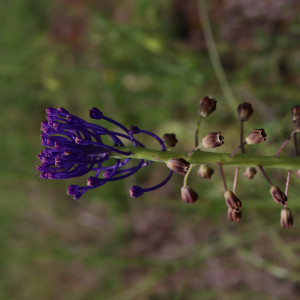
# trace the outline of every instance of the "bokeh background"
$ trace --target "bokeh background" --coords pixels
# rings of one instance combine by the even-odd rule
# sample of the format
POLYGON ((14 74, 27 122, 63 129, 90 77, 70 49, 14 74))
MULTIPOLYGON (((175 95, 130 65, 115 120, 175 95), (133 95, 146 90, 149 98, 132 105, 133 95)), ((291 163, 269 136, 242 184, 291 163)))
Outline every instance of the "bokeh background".
MULTIPOLYGON (((201 124, 201 135, 221 129, 225 137, 225 146, 211 151, 230 152, 239 144, 239 127, 235 110, 237 104, 247 101, 252 103, 256 113, 245 125, 245 132, 263 127, 268 135, 267 143, 246 148, 248 152, 272 156, 293 128, 289 108, 300 103, 300 31, 299 0, 213 0, 200 3, 200 13, 194 0, 21 0, 0 2, 0 104, 1 139, 0 182, 0 299, 61 299, 152 300, 167 299, 178 300, 201 299, 300 299, 299 179, 292 175, 289 202, 295 221, 292 229, 284 230, 279 223, 281 208, 271 200, 268 184, 260 173, 252 181, 240 176, 236 194, 243 202, 243 218, 238 224, 227 221, 227 210, 223 196, 223 186, 217 168, 211 181, 202 179, 194 172, 188 182, 200 194, 196 205, 187 205, 180 200, 182 177, 176 174, 165 187, 136 199, 130 198, 128 191, 133 184, 148 187, 157 183, 169 173, 164 165, 155 163, 125 181, 116 182, 87 193, 77 202, 65 193, 69 184, 85 185, 87 177, 68 180, 42 180, 34 167, 40 163, 36 156, 42 149, 40 145, 40 122, 44 120, 46 107, 64 107, 77 116, 88 119, 88 109, 93 106, 127 126, 135 125, 158 134, 175 133, 179 141, 177 151, 188 151, 192 148, 199 100, 209 94, 218 100, 218 109, 201 124), (229 85, 222 81, 222 70, 218 64, 219 57, 229 85), (214 39, 206 32, 211 27, 214 39)), ((284 190, 286 171, 266 169, 272 180, 284 190)), ((234 167, 225 167, 229 187, 233 182, 234 167)), ((150 149, 158 147, 151 139, 140 137, 150 149)), ((295 155, 291 142, 282 155, 295 155)))

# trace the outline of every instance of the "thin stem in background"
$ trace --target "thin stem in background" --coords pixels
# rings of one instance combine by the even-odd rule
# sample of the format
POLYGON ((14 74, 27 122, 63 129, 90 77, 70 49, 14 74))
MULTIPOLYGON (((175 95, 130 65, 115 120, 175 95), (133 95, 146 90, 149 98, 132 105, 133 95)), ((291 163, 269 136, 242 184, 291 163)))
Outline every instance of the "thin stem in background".
POLYGON ((237 183, 238 174, 240 169, 239 167, 236 167, 234 180, 233 187, 233 192, 235 195, 237 183))
POLYGON ((290 183, 290 179, 292 172, 292 170, 288 170, 287 178, 286 182, 285 195, 288 196, 289 185, 290 183))
POLYGON ((238 104, 233 94, 229 84, 222 66, 216 45, 214 39, 211 28, 207 10, 205 0, 197 0, 198 11, 202 25, 205 40, 210 58, 212 64, 220 86, 226 100, 235 117, 236 117, 236 108, 238 104))
MULTIPOLYGON (((245 151, 243 139, 243 121, 240 121, 240 144, 242 145, 241 147, 242 153, 245 153, 245 151)), ((235 193, 236 192, 237 182, 239 172, 240 168, 238 167, 236 167, 234 180, 233 187, 233 193, 235 193)))
POLYGON ((199 134, 199 130, 201 122, 203 117, 201 116, 199 116, 197 124, 197 127, 195 133, 195 146, 196 148, 199 144, 199 136, 198 138, 199 134))
POLYGON ((296 156, 300 156, 299 155, 297 144, 297 132, 295 132, 294 137, 294 146, 295 148, 296 156))
MULTIPOLYGON (((243 123, 245 122, 241 121, 241 123, 240 121, 241 125, 240 129, 241 127, 240 136, 240 144, 243 144, 244 141, 243 136, 243 123)), ((245 153, 245 150, 244 145, 240 148, 242 149, 242 153, 245 153)))
POLYGON ((295 131, 294 129, 290 135, 281 146, 278 151, 276 155, 277 159, 278 158, 281 152, 288 142, 292 137, 295 133, 295 131))
POLYGON ((267 175, 265 171, 261 165, 258 165, 259 168, 268 182, 272 188, 273 184, 267 175))
POLYGON ((226 192, 227 191, 228 191, 227 185, 224 173, 223 168, 221 163, 218 163, 220 171, 224 186, 226 192))

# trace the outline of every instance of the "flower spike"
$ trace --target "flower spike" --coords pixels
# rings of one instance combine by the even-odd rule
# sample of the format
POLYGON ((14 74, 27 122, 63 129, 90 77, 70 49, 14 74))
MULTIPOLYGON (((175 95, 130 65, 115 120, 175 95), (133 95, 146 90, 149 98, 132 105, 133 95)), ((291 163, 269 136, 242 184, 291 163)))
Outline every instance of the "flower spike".
MULTIPOLYGON (((90 172, 96 172, 95 176, 90 176, 87 181, 87 186, 81 187, 74 185, 70 185, 67 190, 67 194, 72 195, 74 199, 78 199, 88 190, 99 187, 109 182, 123 179, 135 174, 140 168, 148 166, 152 161, 145 162, 144 159, 140 159, 138 165, 130 168, 122 168, 131 160, 130 156, 133 152, 121 150, 124 145, 120 137, 132 142, 134 147, 144 147, 144 145, 135 139, 134 134, 141 133, 146 133, 155 139, 160 143, 162 151, 166 150, 164 143, 160 138, 151 132, 139 129, 132 126, 130 131, 123 125, 114 120, 107 117, 98 109, 94 107, 90 109, 89 114, 92 119, 108 121, 123 130, 126 134, 107 130, 102 126, 87 122, 80 118, 71 114, 65 109, 60 107, 59 109, 51 108, 46 108, 48 122, 44 121, 41 125, 41 137, 42 145, 46 148, 37 156, 41 163, 36 169, 41 172, 40 177, 44 179, 67 179, 82 176, 90 172), (103 136, 108 136, 112 141, 112 145, 104 144, 102 140, 103 136), (123 155, 125 159, 114 159, 109 157, 114 154, 123 155), (103 166, 104 163, 113 160, 113 164, 103 166), (100 174, 103 174, 103 178, 99 178, 100 174)), ((172 170, 164 181, 153 187, 146 189, 135 186, 129 191, 132 197, 140 197, 144 192, 151 191, 160 187, 168 182, 174 172, 172 170)))

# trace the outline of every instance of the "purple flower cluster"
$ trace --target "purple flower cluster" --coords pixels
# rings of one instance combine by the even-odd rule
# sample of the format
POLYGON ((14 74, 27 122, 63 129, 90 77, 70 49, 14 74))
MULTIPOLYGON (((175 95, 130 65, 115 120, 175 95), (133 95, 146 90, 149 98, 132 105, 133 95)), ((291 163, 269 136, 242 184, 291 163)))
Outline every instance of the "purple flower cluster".
MULTIPOLYGON (((121 149, 124 145, 121 138, 132 142, 134 147, 143 147, 145 146, 135 139, 134 135, 141 133, 147 134, 154 138, 160 143, 162 151, 166 150, 163 141, 156 135, 148 131, 142 130, 135 126, 131 126, 129 131, 126 127, 112 119, 104 116, 102 112, 96 108, 89 109, 90 118, 98 120, 103 120, 111 123, 120 128, 124 132, 111 131, 102 126, 87 122, 82 119, 71 114, 65 109, 61 107, 57 109, 53 108, 47 108, 47 121, 41 122, 41 133, 42 146, 46 147, 38 156, 41 163, 36 169, 41 172, 40 177, 44 179, 67 179, 82 176, 90 172, 95 172, 94 176, 89 177, 87 181, 87 186, 81 187, 74 185, 70 185, 67 190, 67 194, 72 195, 74 199, 79 199, 87 190, 99 187, 109 182, 120 180, 128 177, 134 174, 141 168, 149 165, 152 161, 145 162, 142 158, 135 167, 125 168, 131 158, 118 159, 110 158, 110 153, 118 153, 125 156, 130 156, 131 152, 122 151, 121 149), (103 143, 103 136, 107 136, 112 140, 113 146, 110 146, 103 143), (113 160, 115 164, 106 165, 113 160), (103 178, 98 178, 101 174, 103 178)), ((145 189, 138 186, 134 186, 130 188, 130 195, 135 198, 141 196, 144 192, 148 192, 156 189, 162 186, 168 182, 174 171, 170 171, 166 179, 158 185, 145 189)))

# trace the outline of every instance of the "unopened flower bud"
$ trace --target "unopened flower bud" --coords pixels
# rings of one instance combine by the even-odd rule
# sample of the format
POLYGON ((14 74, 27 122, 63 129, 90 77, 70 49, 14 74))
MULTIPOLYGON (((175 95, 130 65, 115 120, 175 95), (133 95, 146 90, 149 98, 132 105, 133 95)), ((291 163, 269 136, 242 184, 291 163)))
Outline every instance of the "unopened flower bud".
POLYGON ((79 193, 80 189, 78 185, 72 185, 68 186, 67 190, 67 194, 70 195, 74 195, 78 193, 79 193))
POLYGON ((252 144, 263 143, 266 139, 267 136, 264 130, 264 129, 260 128, 262 129, 253 129, 249 135, 247 136, 246 140, 247 144, 252 144))
POLYGON ((184 175, 186 174, 191 164, 182 158, 177 158, 179 159, 169 159, 167 163, 167 167, 174 171, 175 172, 179 174, 184 175))
POLYGON ((130 126, 130 130, 129 130, 131 134, 136 134, 140 133, 140 129, 136 126, 132 125, 130 126))
POLYGON ((243 175, 244 176, 249 179, 253 179, 255 174, 257 173, 256 169, 253 167, 247 167, 244 172, 243 175))
POLYGON ((300 105, 299 105, 292 107, 291 111, 292 117, 292 121, 295 122, 300 118, 300 105))
POLYGON ((283 208, 281 211, 281 217, 280 222, 282 227, 286 229, 288 229, 292 227, 293 223, 293 219, 290 209, 286 208, 283 208))
POLYGON ((199 170, 198 169, 197 174, 201 176, 203 178, 207 179, 211 179, 211 177, 214 173, 214 170, 212 168, 205 164, 201 164, 199 170))
POLYGON ((209 96, 206 96, 200 100, 200 105, 198 113, 198 115, 203 117, 205 118, 210 114, 215 111, 217 102, 215 99, 209 96))
POLYGON ((89 111, 90 118, 99 120, 103 118, 103 114, 98 108, 92 107, 89 111))
POLYGON ((164 134, 163 138, 162 139, 166 144, 169 147, 175 147, 178 142, 177 138, 176 140, 176 135, 174 134, 164 134))
POLYGON ((240 211, 236 211, 230 208, 228 208, 228 219, 232 222, 239 222, 239 220, 241 219, 242 213, 240 209, 240 211))
POLYGON ((225 200, 226 200, 226 204, 229 208, 234 210, 239 212, 242 206, 242 202, 234 193, 230 191, 226 191, 224 194, 225 200))
POLYGON ((96 186, 100 184, 101 183, 101 179, 92 176, 88 178, 87 182, 87 186, 95 187, 96 186))
POLYGON ((237 212, 240 211, 241 206, 242 208, 242 203, 240 199, 238 199, 232 191, 226 191, 224 194, 225 199, 226 201, 226 205, 231 209, 237 212))
POLYGON ((288 199, 286 195, 281 191, 279 187, 275 186, 272 186, 270 190, 270 193, 272 197, 274 202, 283 206, 285 205, 288 199))
POLYGON ((251 104, 247 102, 244 102, 237 107, 238 117, 240 121, 248 121, 248 120, 253 113, 253 109, 251 104))
POLYGON ((210 133, 202 139, 202 145, 206 148, 213 148, 222 146, 224 143, 224 138, 221 132, 221 131, 217 132, 212 132, 210 133))
POLYGON ((137 198, 141 196, 141 194, 142 196, 144 192, 143 188, 142 188, 139 186, 132 186, 129 190, 130 196, 134 198, 137 198))
POLYGON ((189 186, 185 187, 182 187, 181 190, 181 197, 184 202, 189 204, 193 204, 197 201, 198 197, 198 194, 189 186))

